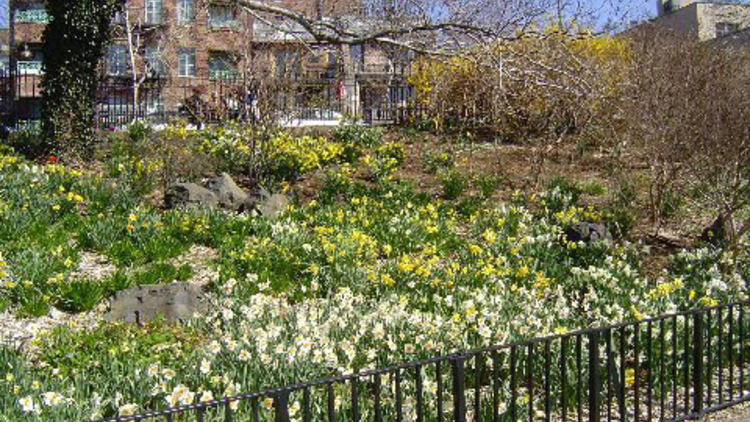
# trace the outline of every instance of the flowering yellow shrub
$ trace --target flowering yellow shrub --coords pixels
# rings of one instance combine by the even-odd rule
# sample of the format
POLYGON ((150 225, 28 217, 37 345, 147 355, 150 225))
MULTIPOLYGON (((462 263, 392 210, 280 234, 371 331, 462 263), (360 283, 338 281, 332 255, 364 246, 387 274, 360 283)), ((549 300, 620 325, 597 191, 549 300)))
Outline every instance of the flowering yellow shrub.
POLYGON ((303 174, 321 168, 325 165, 336 161, 341 155, 344 149, 342 144, 330 141, 324 137, 313 137, 309 136, 295 137, 287 132, 281 132, 271 138, 264 147, 266 153, 264 159, 267 164, 268 170, 273 177, 284 180, 293 180, 303 174))
POLYGON ((428 117, 436 122, 438 126, 456 129, 481 127, 509 137, 522 138, 552 131, 556 133, 563 129, 584 123, 594 116, 602 118, 610 112, 611 101, 619 95, 619 86, 623 83, 631 53, 627 40, 618 38, 595 37, 582 30, 576 35, 561 31, 552 25, 538 35, 471 48, 460 56, 447 59, 424 58, 415 62, 409 82, 414 86, 418 102, 427 110, 428 117))

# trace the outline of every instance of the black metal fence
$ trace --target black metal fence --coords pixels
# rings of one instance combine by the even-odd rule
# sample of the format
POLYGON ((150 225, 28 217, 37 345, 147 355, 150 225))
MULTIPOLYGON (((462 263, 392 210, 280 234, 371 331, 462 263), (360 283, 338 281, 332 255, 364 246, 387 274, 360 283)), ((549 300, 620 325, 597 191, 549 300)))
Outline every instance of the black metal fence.
POLYGON ((748 345, 745 335, 749 327, 745 315, 750 302, 746 301, 692 311, 670 314, 607 327, 590 329, 438 357, 366 372, 220 399, 205 403, 138 415, 117 417, 108 421, 160 420, 235 421, 331 421, 344 420, 405 421, 579 421, 679 421, 693 419, 750 399, 750 385, 745 369, 748 345))
MULTIPOLYGON (((109 78, 100 82, 96 95, 94 126, 101 129, 118 128, 135 120, 147 121, 156 124, 166 123, 178 117, 195 123, 208 124, 230 119, 253 122, 259 118, 261 95, 272 95, 271 103, 280 122, 294 124, 303 121, 334 121, 347 117, 359 117, 366 124, 397 124, 405 122, 415 114, 413 89, 400 77, 383 80, 375 78, 371 80, 309 79, 278 82, 278 89, 259 90, 260 81, 238 77, 224 78, 198 78, 148 79, 139 83, 136 90, 128 78, 109 78)), ((0 70, 0 120, 7 126, 14 127, 23 122, 38 120, 41 116, 41 73, 24 71, 11 75, 5 70, 0 70)))

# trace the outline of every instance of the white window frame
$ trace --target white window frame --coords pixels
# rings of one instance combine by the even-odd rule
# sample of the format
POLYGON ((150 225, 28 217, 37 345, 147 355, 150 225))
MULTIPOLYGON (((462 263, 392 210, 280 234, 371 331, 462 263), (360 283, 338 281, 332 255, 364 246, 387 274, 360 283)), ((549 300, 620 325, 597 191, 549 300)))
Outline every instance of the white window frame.
POLYGON ((152 75, 165 76, 166 71, 162 52, 159 48, 151 46, 146 46, 144 56, 146 66, 148 70, 152 75))
POLYGON ((177 0, 177 25, 187 25, 193 22, 195 18, 195 0, 177 0))
POLYGON ((163 0, 145 0, 145 22, 148 24, 161 24, 163 20, 163 0))
POLYGON ((196 77, 197 73, 196 64, 196 48, 180 48, 178 51, 178 77, 186 78, 191 77, 196 77))
POLYGON ((233 26, 236 22, 236 17, 234 8, 230 5, 224 4, 213 4, 209 6, 209 27, 214 28, 227 28, 233 26), (228 15, 225 13, 218 15, 213 12, 218 9, 228 10, 228 15), (219 17, 224 18, 230 18, 218 22, 215 20, 219 17))
POLYGON ((128 71, 127 48, 124 44, 113 44, 108 46, 106 66, 107 66, 107 74, 110 76, 121 76, 126 75, 128 71))

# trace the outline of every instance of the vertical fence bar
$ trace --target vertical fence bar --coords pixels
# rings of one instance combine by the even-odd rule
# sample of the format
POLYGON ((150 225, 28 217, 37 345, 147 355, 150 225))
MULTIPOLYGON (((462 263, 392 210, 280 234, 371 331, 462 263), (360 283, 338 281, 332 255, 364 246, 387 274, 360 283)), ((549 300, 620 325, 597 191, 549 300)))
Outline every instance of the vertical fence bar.
POLYGON ((545 422, 550 422, 551 416, 551 407, 550 384, 551 383, 550 376, 551 378, 550 369, 551 364, 550 347, 550 340, 546 340, 544 344, 544 402, 545 422))
POLYGON ((659 324, 659 390, 660 412, 659 418, 660 422, 664 421, 665 415, 665 397, 666 393, 664 380, 666 375, 665 368, 665 336, 664 332, 665 328, 665 324, 664 319, 660 319, 659 324))
POLYGON ((653 363, 652 350, 652 322, 648 320, 646 334, 647 332, 647 344, 646 348, 647 360, 647 375, 646 379, 647 391, 647 420, 650 422, 652 419, 653 410, 652 401, 653 388, 652 387, 652 367, 653 363))
POLYGON ((255 398, 253 398, 251 403, 252 413, 253 417, 252 418, 253 422, 258 422, 260 421, 260 417, 259 400, 256 396, 255 398))
MULTIPOLYGON (((204 420, 205 408, 203 407, 198 407, 196 413, 196 422, 203 422, 204 420)), ((286 422, 286 420, 278 420, 278 422, 286 422)))
POLYGON ((288 402, 289 392, 285 390, 277 394, 274 400, 274 411, 275 415, 274 422, 289 422, 290 418, 289 415, 288 402))
POLYGON ((402 399, 401 378, 401 370, 396 368, 395 373, 395 389, 396 421, 401 422, 403 419, 403 403, 402 399))
POLYGON ((625 347, 626 327, 620 327, 619 346, 620 367, 619 380, 620 380, 618 394, 618 399, 620 420, 626 420, 625 393, 625 347))
POLYGON ((633 365, 634 375, 634 382, 633 386, 634 396, 634 406, 633 410, 635 422, 640 421, 640 385, 639 381, 640 369, 640 347, 639 343, 640 331, 640 325, 636 322, 634 326, 633 340, 634 344, 634 361, 633 365))
POLYGON ((327 386, 327 414, 329 422, 336 422, 335 405, 335 398, 334 393, 333 384, 329 383, 327 386))
POLYGON ((510 407, 511 415, 511 421, 514 422, 517 420, 517 411, 516 407, 517 397, 517 391, 516 368, 517 363, 516 360, 516 346, 512 346, 510 350, 510 374, 511 384, 510 388, 511 396, 511 403, 510 407))
POLYGON ((605 332, 606 374, 607 384, 607 422, 611 421, 612 417, 612 406, 614 386, 613 387, 614 375, 614 366, 612 348, 612 330, 608 328, 605 332))
POLYGON ((358 395, 357 384, 358 378, 355 377, 351 379, 351 395, 352 417, 352 422, 358 422, 360 418, 359 414, 358 403, 358 395))
POLYGON ((744 318, 744 308, 742 304, 740 304, 739 307, 738 323, 739 347, 739 357, 738 355, 739 363, 739 386, 740 396, 744 396, 744 388, 745 384, 744 379, 744 366, 745 360, 744 337, 743 316, 744 318))
POLYGON ((443 392, 441 370, 441 360, 436 363, 436 373, 437 395, 437 422, 443 422, 443 392))
POLYGON ((479 353, 475 356, 474 363, 474 408, 475 422, 481 422, 481 414, 480 410, 481 406, 481 360, 481 353, 479 353))
POLYGON ((724 358, 723 353, 723 308, 720 307, 717 311, 718 337, 717 335, 717 349, 718 371, 718 377, 717 396, 718 404, 722 404, 724 402, 723 391, 723 362, 724 358))
POLYGON ((589 366, 588 370, 589 380, 589 422, 599 422, 600 418, 600 389, 601 385, 600 380, 600 360, 598 344, 599 340, 599 331, 594 331, 589 336, 589 366))
POLYGON ((698 413, 703 410, 703 323, 702 312, 699 311, 694 314, 693 335, 693 389, 694 393, 693 402, 693 412, 698 413))
POLYGON ((453 396, 454 412, 454 422, 466 422, 465 383, 464 360, 463 356, 457 356, 451 361, 452 365, 453 396))
POLYGON ((728 306, 727 322, 728 326, 727 335, 728 366, 728 377, 727 381, 728 385, 728 400, 732 401, 734 397, 734 361, 733 332, 734 310, 732 305, 728 306))
POLYGON ((311 409, 310 390, 307 386, 303 391, 303 422, 311 422, 312 417, 311 413, 311 409))
POLYGON ((493 350, 492 355, 493 368, 492 385, 493 392, 492 393, 492 406, 493 422, 498 422, 499 418, 499 376, 499 359, 497 351, 493 350))
POLYGON ((415 368, 415 377, 416 399, 416 416, 417 422, 423 422, 423 391, 422 370, 422 366, 418 364, 415 368))
POLYGON ((560 361, 561 387, 561 395, 560 399, 561 403, 561 412, 562 422, 567 422, 567 388, 568 384, 567 375, 567 359, 568 337, 566 336, 561 338, 560 361))
POLYGON ((672 365, 671 369, 672 373, 672 401, 673 405, 672 407, 673 419, 677 419, 677 371, 676 367, 677 357, 677 335, 678 337, 677 328, 677 317, 673 315, 672 320, 672 365))
MULTIPOLYGON (((381 378, 380 374, 375 374, 373 382, 374 404, 374 414, 376 422, 382 422, 382 412, 380 396, 381 384, 381 378)), ((439 369, 438 372, 438 408, 440 408, 442 400, 441 400, 439 376, 439 369)))
POLYGON ((683 329, 684 339, 683 365, 684 371, 683 370, 684 402, 684 412, 687 414, 690 410, 690 363, 691 359, 690 346, 691 335, 689 325, 689 315, 683 315, 684 325, 683 329))
POLYGON ((577 418, 578 422, 582 422, 582 403, 583 399, 582 390, 582 337, 579 333, 576 337, 575 354, 576 352, 576 383, 576 394, 577 418))
POLYGON ((534 344, 530 343, 527 347, 526 377, 526 381, 528 392, 528 413, 527 418, 529 422, 533 422, 534 414, 534 408, 533 404, 534 398, 534 387, 533 370, 533 366, 534 344))
POLYGON ((713 368, 712 366, 712 329, 712 312, 709 308, 706 313, 706 320, 705 324, 707 329, 706 348, 706 368, 707 390, 707 396, 706 405, 710 408, 712 405, 713 368))
POLYGON ((224 405, 224 422, 231 422, 232 420, 232 414, 231 403, 230 401, 226 401, 224 405))

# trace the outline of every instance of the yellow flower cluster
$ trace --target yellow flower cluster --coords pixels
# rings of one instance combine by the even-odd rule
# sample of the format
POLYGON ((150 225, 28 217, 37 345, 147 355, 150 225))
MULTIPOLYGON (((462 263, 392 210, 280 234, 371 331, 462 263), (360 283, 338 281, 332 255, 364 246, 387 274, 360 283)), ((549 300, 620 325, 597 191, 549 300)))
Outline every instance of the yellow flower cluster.
POLYGON ((652 300, 656 300, 660 298, 663 298, 668 296, 677 290, 684 288, 684 283, 682 278, 677 278, 670 282, 662 283, 658 285, 647 293, 647 297, 652 300))
POLYGON ((326 164, 334 161, 341 155, 344 149, 343 145, 339 143, 330 141, 323 137, 316 138, 309 136, 295 137, 286 132, 281 132, 269 140, 266 149, 268 152, 267 160, 275 166, 286 167, 286 171, 301 173, 305 173, 321 167, 326 164))

